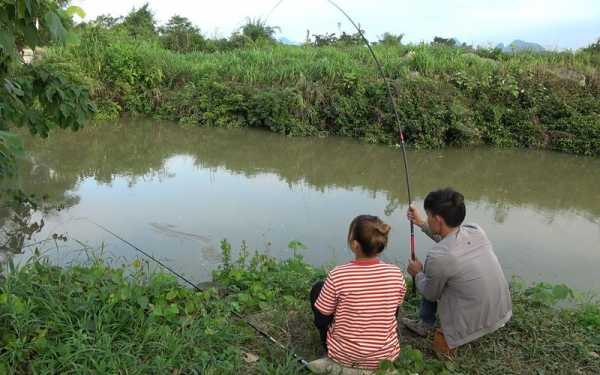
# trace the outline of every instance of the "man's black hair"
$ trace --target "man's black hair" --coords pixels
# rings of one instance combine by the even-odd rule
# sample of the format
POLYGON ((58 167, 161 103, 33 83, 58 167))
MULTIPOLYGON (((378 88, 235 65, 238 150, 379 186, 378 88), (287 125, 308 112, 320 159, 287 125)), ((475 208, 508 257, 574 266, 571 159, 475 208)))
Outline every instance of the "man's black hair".
POLYGON ((425 199, 424 204, 425 210, 432 214, 441 216, 449 227, 458 227, 464 221, 466 214, 466 208, 464 202, 464 196, 460 193, 451 188, 446 188, 430 192, 425 199))

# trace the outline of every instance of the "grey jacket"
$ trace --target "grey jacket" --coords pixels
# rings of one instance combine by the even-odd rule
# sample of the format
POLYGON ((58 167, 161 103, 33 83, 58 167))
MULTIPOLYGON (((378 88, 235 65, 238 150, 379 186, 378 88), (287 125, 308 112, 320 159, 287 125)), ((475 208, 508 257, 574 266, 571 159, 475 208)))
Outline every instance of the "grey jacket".
POLYGON ((512 317, 512 303, 509 287, 499 262, 485 233, 479 225, 467 224, 459 227, 458 231, 442 239, 438 236, 432 235, 428 227, 422 227, 424 232, 437 242, 427 255, 423 272, 418 273, 415 278, 417 287, 424 298, 431 301, 438 301, 438 310, 442 330, 449 347, 454 348, 475 340, 502 327, 512 317))

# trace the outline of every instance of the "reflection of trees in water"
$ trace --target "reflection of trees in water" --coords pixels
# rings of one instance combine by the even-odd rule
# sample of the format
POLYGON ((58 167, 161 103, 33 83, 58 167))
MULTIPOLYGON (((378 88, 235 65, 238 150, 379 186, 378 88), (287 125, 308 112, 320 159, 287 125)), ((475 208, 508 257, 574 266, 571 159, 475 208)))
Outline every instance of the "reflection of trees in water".
MULTIPOLYGON (((46 140, 28 139, 27 149, 31 152, 34 164, 24 165, 20 183, 25 190, 62 198, 82 180, 91 176, 101 183, 110 184, 116 176, 126 177, 131 187, 140 179, 170 178, 164 161, 177 154, 191 155, 198 167, 212 169, 222 168, 249 177, 268 172, 276 174, 290 186, 305 182, 322 193, 327 188, 361 188, 373 194, 386 193, 388 203, 385 211, 388 215, 406 203, 405 179, 400 151, 380 146, 361 144, 348 139, 290 138, 266 132, 240 130, 202 129, 146 122, 131 122, 120 126, 106 125, 90 126, 77 133, 61 133, 46 140)), ((448 149, 443 151, 417 151, 409 153, 409 163, 415 199, 421 198, 430 190, 445 186, 452 186, 463 192, 468 200, 492 202, 495 206, 495 217, 498 222, 504 222, 512 206, 528 206, 544 210, 552 217, 557 210, 574 209, 593 221, 600 217, 600 160, 546 152, 479 149, 448 149)))
POLYGON ((388 199, 388 202, 384 210, 384 214, 387 216, 390 216, 396 209, 402 205, 402 204, 399 200, 395 199, 391 198, 393 199, 388 199))
MULTIPOLYGON (((25 246, 25 241, 31 240, 33 236, 41 231, 45 224, 43 218, 34 218, 36 212, 48 213, 52 209, 62 209, 62 207, 51 207, 48 203, 46 199, 42 199, 26 194, 22 191, 3 188, 0 192, 2 206, 0 210, 0 267, 9 258, 14 254, 22 253, 25 246)), ((55 240, 62 240, 66 237, 55 234, 51 237, 55 240)))

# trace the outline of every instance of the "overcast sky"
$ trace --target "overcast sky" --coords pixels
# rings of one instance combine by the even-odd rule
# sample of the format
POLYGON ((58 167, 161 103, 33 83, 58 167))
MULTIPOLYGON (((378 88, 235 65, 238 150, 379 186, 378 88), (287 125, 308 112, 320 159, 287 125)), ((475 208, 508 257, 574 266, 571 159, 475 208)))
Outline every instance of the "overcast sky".
MULTIPOLYGON (((548 48, 579 48, 587 45, 600 36, 600 0, 419 0, 415 1, 391 0, 337 0, 338 4, 356 20, 367 32, 369 39, 374 40, 384 32, 404 33, 406 42, 430 41, 434 36, 453 37, 470 44, 495 45, 500 42, 507 44, 516 39, 539 43, 548 48)), ((208 36, 227 36, 242 25, 247 17, 268 17, 269 24, 282 28, 280 35, 296 41, 303 41, 308 28, 312 33, 351 31, 350 24, 346 22, 342 14, 324 0, 284 0, 278 8, 270 12, 279 0, 80 0, 75 0, 72 4, 81 6, 87 12, 87 19, 92 19, 101 14, 124 15, 134 7, 139 7, 148 1, 159 23, 164 23, 175 13, 189 18, 208 36)))

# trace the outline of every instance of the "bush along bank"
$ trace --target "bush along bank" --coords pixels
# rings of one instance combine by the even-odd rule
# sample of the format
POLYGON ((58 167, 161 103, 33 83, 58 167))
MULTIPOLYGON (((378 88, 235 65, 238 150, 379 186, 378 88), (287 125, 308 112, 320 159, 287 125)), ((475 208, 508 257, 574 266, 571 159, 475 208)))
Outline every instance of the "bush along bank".
MULTIPOLYGON (((258 253, 251 257, 243 247, 238 259, 232 262, 230 244, 223 242, 224 263, 214 275, 214 282, 202 292, 192 291, 179 284, 172 275, 148 271, 146 260, 136 260, 129 266, 110 266, 100 258, 91 259, 88 264, 61 268, 35 258, 24 266, 6 273, 0 284, 0 373, 77 373, 264 374, 294 374, 303 372, 300 365, 233 316, 232 312, 240 313, 310 361, 323 355, 317 332, 312 326, 312 317, 307 295, 313 282, 324 277, 325 271, 306 264, 300 255, 294 254, 282 262, 258 253)), ((516 281, 512 284, 514 317, 506 327, 460 349, 458 357, 453 363, 436 360, 430 351, 430 342, 404 333, 401 339, 402 353, 394 363, 382 363, 380 373, 394 369, 399 374, 512 374, 535 373, 570 374, 596 374, 600 372, 600 305, 597 300, 582 297, 563 285, 538 284, 529 288, 516 281), (558 308, 555 303, 568 299, 558 308)), ((403 306, 403 314, 415 314, 418 298, 410 297, 403 306)), ((295 252, 299 249, 294 243, 289 247, 295 252)))
MULTIPOLYGON (((272 44, 214 52, 177 53, 163 48, 157 42, 138 40, 100 28, 90 27, 81 31, 79 44, 62 48, 51 48, 42 63, 58 66, 91 86, 100 119, 114 118, 125 112, 205 126, 230 127, 256 127, 291 135, 338 135, 355 137, 373 143, 395 144, 399 141, 391 107, 382 81, 366 48, 359 46, 334 47, 292 46, 272 44)), ((446 145, 470 145, 485 144, 504 147, 525 147, 550 149, 585 155, 600 155, 600 54, 594 51, 505 54, 490 54, 437 44, 375 46, 397 96, 397 108, 409 142, 415 147, 434 148, 446 145)))

